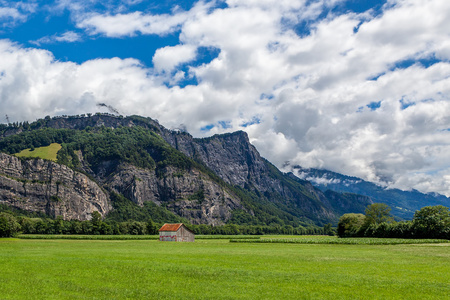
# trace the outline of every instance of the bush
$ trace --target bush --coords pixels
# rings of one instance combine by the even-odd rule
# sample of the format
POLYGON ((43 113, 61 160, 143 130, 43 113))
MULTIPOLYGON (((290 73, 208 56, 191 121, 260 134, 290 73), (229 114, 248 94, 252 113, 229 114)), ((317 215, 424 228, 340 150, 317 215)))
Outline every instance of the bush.
POLYGON ((450 229, 450 212, 449 208, 441 205, 431 206, 424 207, 420 210, 415 213, 413 220, 413 227, 414 233, 416 237, 427 238, 443 238, 448 237, 447 233, 450 229))
POLYGON ((8 213, 4 212, 0 213, 0 237, 13 237, 17 235, 21 228, 19 224, 14 216, 8 213))
POLYGON ((358 236, 360 233, 361 228, 365 221, 365 216, 362 214, 348 213, 350 214, 344 214, 340 219, 338 225, 338 236, 341 237, 347 237, 358 236))

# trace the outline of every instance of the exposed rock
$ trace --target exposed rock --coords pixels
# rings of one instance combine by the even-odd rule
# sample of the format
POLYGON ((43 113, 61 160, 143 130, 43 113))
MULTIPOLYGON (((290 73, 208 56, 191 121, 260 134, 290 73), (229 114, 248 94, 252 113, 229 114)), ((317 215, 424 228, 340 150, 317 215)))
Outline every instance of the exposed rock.
POLYGON ((283 174, 274 166, 260 155, 254 146, 250 143, 247 133, 242 131, 214 136, 202 139, 196 139, 188 134, 164 130, 162 129, 161 134, 168 143, 185 154, 203 163, 228 183, 255 190, 259 193, 272 194, 271 199, 278 199, 276 204, 286 205, 297 210, 297 215, 302 214, 315 217, 319 220, 337 220, 336 214, 326 196, 319 190, 315 188, 307 181, 300 180, 292 174, 283 174), (298 183, 296 187, 290 185, 294 181, 298 183))
POLYGON ((90 215, 93 211, 97 211, 103 216, 107 214, 112 208, 110 204, 108 196, 97 184, 82 173, 76 172, 66 166, 40 159, 22 160, 12 156, 0 153, 0 203, 8 204, 25 210, 42 212, 55 217, 60 216, 67 220, 73 219, 86 220, 90 219, 90 215))
POLYGON ((210 224, 215 225, 224 224, 231 216, 232 210, 239 208, 243 208, 238 197, 212 180, 206 175, 197 170, 182 170, 172 167, 166 167, 164 174, 157 175, 154 170, 142 169, 136 167, 128 164, 121 164, 114 173, 104 180, 104 184, 113 190, 122 194, 133 201, 137 204, 142 206, 147 201, 152 201, 158 205, 162 205, 179 215, 188 219, 194 224, 210 224))

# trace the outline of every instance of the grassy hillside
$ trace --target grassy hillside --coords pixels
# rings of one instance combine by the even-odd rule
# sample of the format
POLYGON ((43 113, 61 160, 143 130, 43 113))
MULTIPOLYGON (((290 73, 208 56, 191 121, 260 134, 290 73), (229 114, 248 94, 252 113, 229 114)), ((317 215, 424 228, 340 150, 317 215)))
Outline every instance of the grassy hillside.
POLYGON ((61 144, 55 143, 53 143, 48 146, 41 147, 37 148, 31 148, 25 149, 19 152, 14 154, 15 156, 19 157, 36 158, 40 158, 55 161, 56 163, 57 159, 57 152, 62 148, 61 144))
POLYGON ((450 292, 448 277, 450 270, 449 246, 441 244, 433 245, 326 245, 229 243, 225 240, 199 240, 194 243, 174 243, 154 241, 118 241, 28 240, 0 239, 0 296, 6 299, 334 299, 447 299, 450 292))

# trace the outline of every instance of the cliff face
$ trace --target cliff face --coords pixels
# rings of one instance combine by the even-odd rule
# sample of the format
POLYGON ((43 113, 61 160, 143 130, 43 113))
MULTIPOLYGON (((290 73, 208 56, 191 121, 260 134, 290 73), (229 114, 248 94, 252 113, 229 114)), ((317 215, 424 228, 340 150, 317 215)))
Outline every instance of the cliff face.
POLYGON ((73 219, 86 220, 90 219, 90 214, 94 211, 99 211, 102 216, 106 215, 112 208, 108 196, 97 184, 82 173, 76 172, 66 166, 39 159, 27 160, 23 161, 15 157, 0 153, 0 203, 11 205, 25 210, 42 212, 55 217, 60 215, 65 219, 73 219))
POLYGON ((108 194, 100 188, 99 184, 108 190, 119 193, 141 206, 148 201, 164 206, 178 215, 187 218, 194 224, 202 224, 221 225, 229 219, 234 209, 242 209, 239 198, 197 170, 184 171, 169 166, 164 173, 157 176, 154 170, 141 169, 128 164, 120 164, 116 166, 113 172, 104 177, 105 173, 101 173, 96 176, 97 183, 84 174, 74 171, 66 166, 40 159, 28 160, 21 160, 13 156, 0 153, 0 203, 6 204, 26 210, 42 212, 55 217, 60 215, 65 219, 89 220, 92 211, 99 211, 103 217, 112 209, 108 194))
POLYGON ((262 157, 256 149, 250 142, 246 133, 241 131, 228 134, 216 135, 210 138, 196 139, 187 134, 169 131, 161 129, 161 136, 176 149, 204 164, 211 169, 225 181, 230 184, 256 191, 264 195, 277 205, 282 206, 287 206, 289 212, 293 212, 299 216, 311 216, 316 220, 336 220, 336 214, 331 204, 325 195, 319 190, 315 188, 307 181, 303 181, 291 174, 283 174, 274 166, 262 157))
POLYGON ((250 144, 247 134, 241 131, 230 134, 218 135, 209 138, 201 139, 195 139, 189 135, 164 131, 160 133, 166 141, 174 147, 188 156, 196 159, 202 162, 228 183, 244 187, 248 182, 256 186, 264 192, 272 183, 267 182, 266 174, 268 169, 254 146, 250 144))
POLYGON ((230 219, 233 210, 243 208, 238 197, 201 172, 195 169, 189 170, 182 170, 170 166, 165 168, 163 173, 157 175, 154 170, 141 169, 128 164, 121 164, 117 168, 111 175, 106 178, 100 180, 112 190, 123 195, 137 204, 142 206, 145 202, 150 201, 163 206, 174 212, 178 215, 190 220, 194 224, 203 224, 220 225, 230 219))

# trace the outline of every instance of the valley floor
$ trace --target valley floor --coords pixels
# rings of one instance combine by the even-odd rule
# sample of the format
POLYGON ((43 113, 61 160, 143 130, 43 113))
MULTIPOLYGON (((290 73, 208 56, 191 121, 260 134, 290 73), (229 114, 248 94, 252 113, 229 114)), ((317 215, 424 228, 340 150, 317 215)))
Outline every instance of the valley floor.
POLYGON ((447 299, 450 294, 450 244, 388 245, 279 244, 251 243, 231 243, 227 240, 205 239, 190 243, 175 243, 150 240, 42 240, 0 239, 0 299, 7 299, 447 299))

